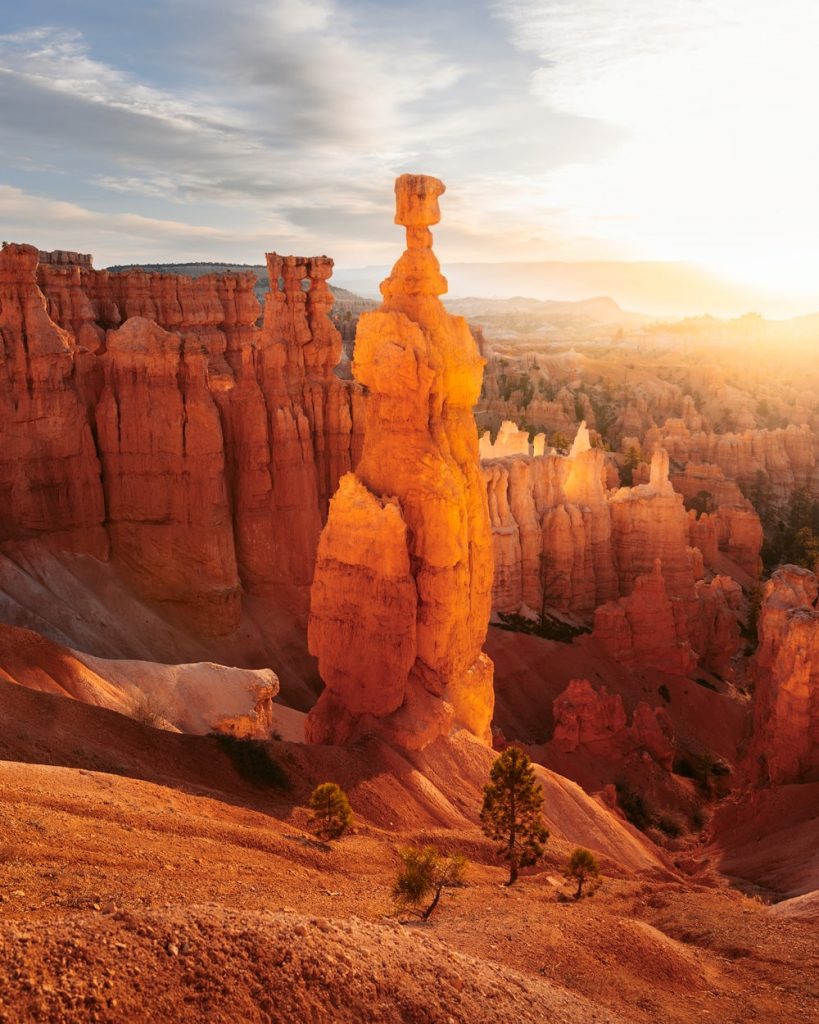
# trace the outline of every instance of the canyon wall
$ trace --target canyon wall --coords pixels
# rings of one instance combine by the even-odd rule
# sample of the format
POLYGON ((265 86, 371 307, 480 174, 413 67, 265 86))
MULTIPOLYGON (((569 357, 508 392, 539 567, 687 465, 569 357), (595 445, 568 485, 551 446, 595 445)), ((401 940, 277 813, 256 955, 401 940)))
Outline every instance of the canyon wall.
POLYGON ((242 593, 292 585, 304 610, 323 513, 340 476, 356 462, 360 443, 353 425, 362 391, 332 373, 341 355, 341 338, 329 319, 331 259, 267 256, 272 288, 261 328, 253 274, 208 275, 198 279, 134 270, 118 273, 94 270, 87 259, 49 253, 41 263, 33 246, 6 245, 0 253, 0 393, 4 442, 0 456, 0 545, 38 540, 55 548, 114 558, 142 596, 172 607, 196 631, 213 636, 230 634, 240 621, 242 593))
POLYGON ((740 643, 737 619, 742 609, 741 586, 723 573, 730 570, 751 584, 758 573, 762 533, 758 518, 740 495, 741 508, 725 507, 699 517, 684 508, 683 498, 670 483, 668 455, 661 448, 654 452, 647 482, 631 487, 608 489, 605 452, 591 446, 586 426, 582 423, 569 456, 515 457, 485 460, 481 466, 488 492, 495 558, 493 606, 506 615, 524 612, 570 614, 580 621, 594 621, 594 633, 618 659, 685 675, 699 663, 722 675, 731 675, 730 662, 740 643), (705 579, 707 566, 715 574, 710 582, 705 579))
POLYGON ((817 605, 819 582, 811 571, 787 564, 776 571, 764 585, 758 619, 758 648, 752 664, 752 672, 755 683, 754 708, 754 731, 749 758, 751 777, 760 784, 783 784, 819 780, 819 609, 817 605))
POLYGON ((479 470, 477 432, 472 411, 479 394, 484 363, 464 318, 447 315, 439 299, 447 287, 434 254, 429 226, 439 221, 438 197, 445 191, 442 183, 431 177, 404 175, 396 181, 396 222, 407 228, 407 248, 380 289, 384 300, 378 310, 360 315, 352 374, 368 390, 362 454, 355 471, 342 478, 321 537, 312 589, 308 641, 326 688, 308 716, 306 737, 313 742, 346 743, 365 733, 377 733, 404 747, 421 748, 459 726, 488 741, 493 708, 492 664, 481 650, 488 626, 492 581, 492 548, 486 497, 479 470))
POLYGON ((771 430, 751 429, 739 432, 714 433, 692 428, 685 419, 667 419, 663 425, 647 430, 644 439, 645 450, 649 453, 661 447, 667 451, 671 459, 682 465, 689 463, 708 464, 719 468, 725 478, 747 487, 753 485, 759 472, 765 473, 775 501, 784 504, 795 490, 804 489, 815 497, 819 497, 819 440, 808 424, 792 425, 771 430))
POLYGON ((524 607, 538 611, 543 603, 556 610, 588 618, 601 603, 630 593, 637 577, 652 572, 658 558, 672 597, 688 595, 706 566, 716 569, 721 565, 720 554, 751 576, 758 575, 762 530, 757 516, 740 494, 738 507, 726 506, 699 516, 685 509, 682 495, 670 484, 668 455, 660 448, 654 454, 648 481, 631 487, 609 488, 604 451, 590 446, 587 428, 582 423, 569 456, 553 453, 531 458, 521 456, 485 460, 481 465, 488 493, 496 564, 492 606, 505 613, 515 613, 524 607))

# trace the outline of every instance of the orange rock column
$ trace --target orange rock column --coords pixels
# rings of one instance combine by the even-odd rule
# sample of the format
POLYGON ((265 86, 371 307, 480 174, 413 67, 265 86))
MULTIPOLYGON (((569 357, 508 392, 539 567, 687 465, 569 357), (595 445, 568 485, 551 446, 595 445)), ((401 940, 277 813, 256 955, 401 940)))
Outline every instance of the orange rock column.
POLYGON ((487 741, 493 708, 492 663, 481 651, 491 610, 492 546, 486 494, 479 469, 477 432, 471 410, 479 395, 484 363, 464 319, 447 314, 438 297, 448 289, 433 251, 429 226, 439 221, 438 199, 445 187, 435 177, 403 175, 396 182, 396 222, 407 228, 407 248, 381 289, 384 300, 379 310, 360 316, 352 374, 368 391, 362 455, 354 474, 346 474, 331 502, 327 524, 321 537, 312 592, 308 640, 327 688, 308 717, 307 736, 313 742, 341 743, 374 731, 407 748, 419 748, 461 726, 487 741))

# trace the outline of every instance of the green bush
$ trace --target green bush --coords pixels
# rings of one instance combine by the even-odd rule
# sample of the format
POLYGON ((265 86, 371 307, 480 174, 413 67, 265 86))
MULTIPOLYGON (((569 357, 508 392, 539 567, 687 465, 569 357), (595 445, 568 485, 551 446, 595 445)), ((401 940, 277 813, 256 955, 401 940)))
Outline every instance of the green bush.
POLYGON ((643 832, 652 825, 652 815, 642 796, 623 783, 616 783, 617 803, 628 821, 643 832))
POLYGON ((657 828, 669 837, 676 838, 681 836, 685 831, 685 825, 678 816, 670 814, 661 814, 657 816, 655 823, 657 828))
POLYGON ((564 871, 565 878, 577 881, 577 889, 574 895, 575 900, 582 898, 582 892, 584 884, 593 880, 599 880, 600 876, 599 864, 591 851, 584 848, 575 848, 567 861, 564 871))

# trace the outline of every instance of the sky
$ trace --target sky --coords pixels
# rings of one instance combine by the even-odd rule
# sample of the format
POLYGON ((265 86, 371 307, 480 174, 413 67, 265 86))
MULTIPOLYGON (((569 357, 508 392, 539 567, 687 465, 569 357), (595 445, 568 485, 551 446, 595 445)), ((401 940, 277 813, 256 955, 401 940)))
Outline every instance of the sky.
POLYGON ((93 252, 97 267, 119 262, 213 260, 259 263, 265 250, 332 255, 342 267, 392 263, 401 240, 393 221, 392 179, 405 171, 436 174, 448 184, 435 245, 442 262, 529 260, 685 260, 745 284, 765 286, 819 305, 819 63, 819 4, 808 0, 420 0, 408 4, 375 0, 145 0, 137 5, 95 0, 0 2, 0 230, 4 239, 93 252))

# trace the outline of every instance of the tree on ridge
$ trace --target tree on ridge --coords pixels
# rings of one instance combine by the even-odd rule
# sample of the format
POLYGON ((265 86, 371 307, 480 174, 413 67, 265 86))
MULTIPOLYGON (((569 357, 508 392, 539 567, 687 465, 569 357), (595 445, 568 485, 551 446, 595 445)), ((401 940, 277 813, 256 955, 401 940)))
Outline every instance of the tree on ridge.
POLYGON ((485 786, 480 820, 485 836, 501 844, 497 853, 509 862, 510 874, 507 885, 512 885, 517 879, 520 868, 533 866, 542 858, 549 833, 542 820, 541 809, 543 801, 542 787, 537 781, 529 757, 517 747, 509 746, 495 761, 490 771, 490 783, 485 786))

